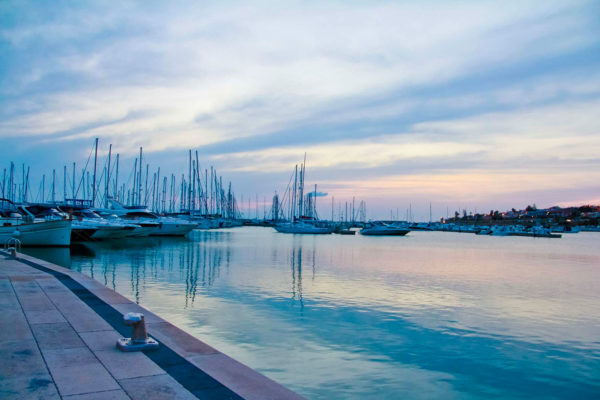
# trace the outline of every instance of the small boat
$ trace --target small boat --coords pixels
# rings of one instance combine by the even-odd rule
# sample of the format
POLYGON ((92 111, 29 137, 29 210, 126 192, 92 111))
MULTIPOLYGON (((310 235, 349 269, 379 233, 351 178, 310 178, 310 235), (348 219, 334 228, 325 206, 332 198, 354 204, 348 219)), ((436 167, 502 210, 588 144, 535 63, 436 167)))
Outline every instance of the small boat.
POLYGON ((13 238, 18 239, 22 246, 69 246, 71 242, 71 220, 67 219, 45 220, 36 219, 29 215, 22 216, 13 202, 7 199, 0 199, 0 243, 3 244, 13 238))
POLYGON ((360 230, 361 235, 376 236, 403 236, 410 232, 410 230, 402 227, 397 227, 389 225, 382 223, 374 223, 360 230))
POLYGON ((516 229, 509 235, 514 236, 520 236, 542 238, 560 238, 563 236, 560 234, 554 233, 549 229, 545 228, 541 226, 535 226, 525 229, 526 228, 520 229, 516 229))
POLYGON ((344 228, 341 226, 336 226, 334 229, 333 233, 343 235, 355 235, 356 231, 352 230, 349 228, 344 228))

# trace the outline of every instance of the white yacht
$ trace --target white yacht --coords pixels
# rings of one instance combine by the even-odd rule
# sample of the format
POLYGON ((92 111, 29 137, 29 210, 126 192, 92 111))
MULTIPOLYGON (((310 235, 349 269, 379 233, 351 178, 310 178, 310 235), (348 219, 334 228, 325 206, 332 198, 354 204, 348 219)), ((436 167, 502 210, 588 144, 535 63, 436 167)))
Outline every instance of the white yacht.
POLYGON ((371 223, 370 226, 365 227, 360 230, 361 235, 382 236, 403 236, 410 232, 410 229, 403 227, 399 227, 382 223, 371 223))
POLYGON ((129 221, 137 225, 144 226, 150 224, 156 224, 156 229, 149 235, 156 236, 183 236, 196 228, 197 224, 193 222, 179 218, 159 216, 149 211, 144 207, 127 207, 114 200, 109 200, 111 207, 111 211, 122 219, 129 221))
POLYGON ((12 238, 18 239, 23 246, 69 246, 71 242, 71 220, 67 219, 46 220, 33 218, 29 215, 22 215, 11 201, 7 199, 0 199, 0 242, 2 245, 12 238))
POLYGON ((138 225, 132 224, 119 219, 105 219, 91 210, 87 209, 83 209, 79 210, 74 210, 73 213, 74 218, 73 225, 77 227, 89 227, 96 230, 90 237, 91 240, 120 239, 132 235, 139 227, 138 225))

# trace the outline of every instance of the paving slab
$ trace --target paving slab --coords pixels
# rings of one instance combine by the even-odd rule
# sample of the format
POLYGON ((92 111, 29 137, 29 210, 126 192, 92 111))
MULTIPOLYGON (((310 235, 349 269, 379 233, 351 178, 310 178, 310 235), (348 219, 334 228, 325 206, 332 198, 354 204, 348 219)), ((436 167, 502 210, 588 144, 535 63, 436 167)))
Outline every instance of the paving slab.
POLYGON ((90 349, 95 352, 96 351, 102 351, 114 349, 116 348, 116 340, 122 336, 111 328, 110 330, 98 331, 83 332, 79 333, 79 335, 90 349))
POLYGON ((180 400, 197 399, 197 397, 192 394, 187 390, 173 378, 166 374, 161 375, 120 380, 119 382, 130 397, 135 400, 165 400, 176 399, 180 400))
POLYGON ((90 393, 78 395, 63 396, 63 400, 128 400, 131 398, 122 390, 112 390, 109 391, 90 393))
POLYGON ((63 396, 75 394, 79 394, 120 389, 120 387, 115 380, 87 347, 82 347, 78 348, 49 350, 43 350, 44 358, 59 391, 63 396))
POLYGON ((17 296, 23 310, 28 311, 36 311, 55 310, 56 308, 40 287, 35 280, 20 281, 10 278, 17 296))
POLYGON ((56 310, 32 311, 25 311, 26 317, 30 325, 37 324, 55 323, 66 322, 66 320, 63 316, 59 311, 55 309, 56 310))
POLYGON ((166 372, 158 366, 143 353, 139 352, 133 352, 129 353, 123 352, 115 348, 112 349, 93 352, 96 356, 115 379, 119 380, 124 379, 164 374, 166 372))
POLYGON ((41 374, 33 374, 31 373, 24 376, 16 378, 0 379, 0 398, 4 400, 32 400, 36 399, 43 400, 59 400, 60 397, 51 376, 47 373, 41 374))
POLYGON ((35 338, 41 350, 62 349, 80 347, 84 347, 85 345, 73 328, 66 322, 62 322, 58 323, 37 324, 31 325, 35 338))
POLYGON ((48 372, 48 371, 34 339, 30 339, 13 341, 8 341, 0 342, 0 380, 22 377, 29 374, 43 374, 48 372))
POLYGON ((0 332, 0 342, 14 340, 32 339, 33 336, 23 312, 19 309, 15 309, 11 310, 3 310, 0 314, 0 332))

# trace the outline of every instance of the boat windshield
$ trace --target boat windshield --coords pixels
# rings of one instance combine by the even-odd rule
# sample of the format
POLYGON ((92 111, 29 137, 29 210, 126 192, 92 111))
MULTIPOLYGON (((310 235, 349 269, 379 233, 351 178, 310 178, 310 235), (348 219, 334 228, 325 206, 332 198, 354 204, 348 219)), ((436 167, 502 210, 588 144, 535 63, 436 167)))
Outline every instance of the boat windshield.
POLYGON ((99 219, 102 217, 96 213, 90 210, 82 210, 80 214, 82 217, 89 218, 99 219))
POLYGON ((145 218, 158 219, 156 218, 158 217, 151 213, 147 212, 139 211, 135 211, 137 212, 129 212, 123 217, 126 218, 130 219, 141 218, 145 218))

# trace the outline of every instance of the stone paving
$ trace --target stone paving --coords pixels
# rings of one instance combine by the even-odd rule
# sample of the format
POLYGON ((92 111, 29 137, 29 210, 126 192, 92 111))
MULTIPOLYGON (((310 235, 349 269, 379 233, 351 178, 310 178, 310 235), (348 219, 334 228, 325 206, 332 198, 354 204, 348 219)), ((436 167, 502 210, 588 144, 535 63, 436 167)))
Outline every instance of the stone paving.
POLYGON ((23 255, 16 261, 0 251, 0 361, 0 399, 197 399, 301 399, 298 395, 223 354, 99 283, 81 274, 23 255), (162 343, 158 351, 123 353, 115 347, 116 339, 125 335, 131 329, 122 325, 122 314, 132 311, 141 312, 146 316, 149 333, 162 343))

